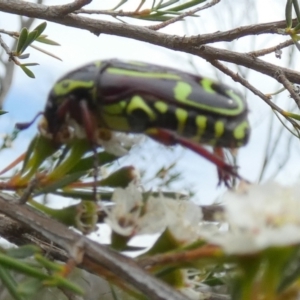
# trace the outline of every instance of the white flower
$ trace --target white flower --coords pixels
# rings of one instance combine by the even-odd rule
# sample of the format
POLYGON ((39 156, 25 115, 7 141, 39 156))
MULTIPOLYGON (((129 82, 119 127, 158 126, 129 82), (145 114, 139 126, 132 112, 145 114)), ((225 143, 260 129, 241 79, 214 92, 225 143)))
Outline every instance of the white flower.
POLYGON ((150 196, 148 199, 144 200, 140 191, 132 182, 127 189, 116 189, 113 196, 112 200, 115 204, 111 211, 107 212, 108 216, 105 221, 111 227, 113 231, 125 236, 132 236, 138 234, 149 234, 161 232, 167 227, 170 229, 176 239, 183 242, 193 240, 197 237, 198 229, 198 225, 202 217, 201 210, 193 203, 186 201, 180 201, 167 198, 163 196, 156 197, 150 196))
POLYGON ((300 201, 299 194, 300 190, 298 186, 292 187, 283 187, 275 183, 268 183, 260 186, 256 185, 250 186, 247 190, 242 193, 234 192, 229 192, 225 194, 224 201, 225 210, 224 217, 229 227, 228 231, 203 232, 203 234, 209 242, 220 245, 224 251, 230 254, 241 254, 254 253, 267 248, 275 246, 287 246, 300 243, 300 201))
POLYGON ((142 195, 141 193, 134 184, 130 184, 125 190, 120 188, 115 189, 112 200, 115 204, 111 211, 107 211, 108 216, 105 221, 112 229, 114 231, 122 235, 127 236, 134 234, 137 224, 137 220, 141 214, 142 200, 142 195))
POLYGON ((180 288, 179 291, 183 294, 189 298, 187 299, 196 300, 203 300, 211 298, 209 293, 202 293, 201 291, 197 291, 192 288, 187 287, 185 288, 180 288))
POLYGON ((108 152, 117 156, 121 156, 126 155, 132 146, 137 144, 140 143, 143 138, 142 136, 135 135, 118 132, 116 132, 110 131, 110 135, 109 139, 103 139, 99 137, 102 135, 98 135, 97 142, 108 152))
POLYGON ((199 224, 202 220, 202 212, 200 208, 190 201, 178 200, 165 199, 161 199, 159 203, 163 203, 166 212, 165 217, 165 226, 168 227, 171 232, 177 241, 184 243, 192 242, 199 238, 199 224))
POLYGON ((195 270, 189 269, 183 269, 182 268, 181 273, 183 277, 183 287, 180 287, 178 290, 190 299, 193 300, 199 300, 210 299, 211 293, 211 288, 208 286, 201 283, 202 279, 201 275, 201 271, 200 271, 196 269, 195 270))

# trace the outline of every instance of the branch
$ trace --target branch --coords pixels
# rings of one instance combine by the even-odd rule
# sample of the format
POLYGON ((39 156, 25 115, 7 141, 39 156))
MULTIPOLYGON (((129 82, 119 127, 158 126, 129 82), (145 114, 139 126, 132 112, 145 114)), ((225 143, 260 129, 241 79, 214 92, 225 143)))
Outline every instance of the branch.
POLYGON ((245 54, 227 50, 214 48, 209 46, 201 46, 199 47, 192 47, 187 50, 188 53, 194 54, 203 58, 209 61, 214 60, 219 60, 243 66, 274 78, 277 71, 282 71, 285 75, 287 79, 294 83, 300 84, 300 73, 295 71, 266 62, 258 58, 245 54))
POLYGON ((56 9, 58 14, 61 15, 66 15, 80 9, 84 6, 92 2, 92 0, 76 0, 73 2, 68 4, 55 6, 52 6, 52 8, 56 9))
MULTIPOLYGON (((72 27, 88 30, 98 35, 102 33, 116 35, 140 40, 141 36, 144 34, 148 35, 152 32, 148 28, 144 28, 140 26, 116 23, 88 18, 82 16, 70 15, 62 17, 57 13, 56 6, 49 6, 21 1, 13 0, 9 1, 5 0, 0 0, 0 11, 35 18, 39 18, 72 27)), ((184 44, 196 45, 198 46, 201 44, 218 42, 223 41, 230 41, 249 35, 265 34, 270 33, 277 34, 279 28, 285 28, 286 24, 286 21, 279 21, 275 22, 272 22, 247 26, 243 26, 232 30, 188 37, 180 38, 184 44)), ((169 37, 171 35, 161 34, 161 38, 169 37)), ((144 41, 152 42, 149 40, 143 40, 144 41)), ((296 24, 296 20, 293 22, 296 24)))
POLYGON ((295 101, 298 107, 299 109, 300 107, 300 98, 299 94, 296 93, 294 87, 291 82, 287 79, 283 71, 282 70, 278 70, 275 75, 274 77, 278 80, 278 82, 282 84, 289 92, 291 96, 295 101))
MULTIPOLYGON (((125 37, 165 47, 170 49, 184 52, 196 55, 208 60, 220 60, 229 62, 243 66, 254 70, 260 72, 273 78, 277 70, 283 71, 287 79, 294 83, 300 84, 300 73, 268 63, 262 60, 249 55, 227 50, 205 46, 195 47, 190 44, 193 38, 173 36, 154 31, 144 27, 133 25, 122 24, 105 21, 74 15, 69 15, 62 17, 57 15, 57 11, 50 6, 40 5, 23 1, 15 1, 0 0, 0 11, 28 16, 34 18, 41 18, 53 22, 72 27, 87 30, 97 35, 102 33, 125 37)), ((278 28, 285 28, 285 21, 277 22, 241 27, 232 31, 223 32, 200 36, 198 41, 199 43, 220 41, 225 40, 229 41, 242 35, 269 33, 275 33, 278 28), (228 39, 228 33, 230 38, 228 39)))
POLYGON ((252 51, 245 54, 247 54, 254 57, 257 57, 266 55, 276 51, 276 50, 280 50, 289 46, 293 45, 294 43, 295 42, 291 39, 284 42, 272 47, 260 50, 252 51))

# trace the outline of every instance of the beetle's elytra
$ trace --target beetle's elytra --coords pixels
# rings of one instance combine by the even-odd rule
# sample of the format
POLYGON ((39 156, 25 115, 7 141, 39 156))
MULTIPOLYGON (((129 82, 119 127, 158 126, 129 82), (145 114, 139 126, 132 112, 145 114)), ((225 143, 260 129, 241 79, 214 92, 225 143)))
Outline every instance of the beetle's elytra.
POLYGON ((95 140, 94 133, 96 128, 105 128, 115 131, 145 133, 155 138, 156 129, 165 129, 195 142, 220 147, 236 148, 247 143, 249 135, 249 124, 247 118, 247 104, 240 94, 225 85, 217 83, 209 79, 174 69, 146 63, 132 61, 128 62, 113 59, 94 62, 68 73, 55 84, 49 95, 44 115, 47 122, 47 129, 49 133, 55 136, 70 120, 74 121, 84 128, 88 139, 95 140))

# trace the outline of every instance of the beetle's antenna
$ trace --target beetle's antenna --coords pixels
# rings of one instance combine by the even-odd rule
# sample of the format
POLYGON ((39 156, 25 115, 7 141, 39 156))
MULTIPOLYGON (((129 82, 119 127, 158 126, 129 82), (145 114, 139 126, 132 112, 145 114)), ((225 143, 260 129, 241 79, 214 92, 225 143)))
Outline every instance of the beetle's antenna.
POLYGON ((24 123, 16 123, 15 127, 20 130, 24 130, 28 128, 35 122, 38 117, 44 114, 44 112, 39 112, 33 119, 32 121, 24 123))

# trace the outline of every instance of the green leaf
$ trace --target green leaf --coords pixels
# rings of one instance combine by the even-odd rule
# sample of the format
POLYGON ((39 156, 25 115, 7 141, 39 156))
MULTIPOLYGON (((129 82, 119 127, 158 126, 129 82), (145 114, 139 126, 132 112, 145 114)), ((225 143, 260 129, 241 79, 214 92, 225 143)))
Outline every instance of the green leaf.
POLYGON ((37 143, 39 137, 37 134, 31 141, 27 149, 26 154, 24 159, 23 164, 21 171, 21 174, 24 173, 27 168, 28 163, 31 156, 36 143, 37 143))
POLYGON ((35 258, 37 262, 47 269, 52 271, 61 272, 64 270, 64 266, 61 264, 51 261, 42 255, 41 254, 37 254, 36 256, 35 254, 35 258))
POLYGON ((60 46, 60 44, 50 39, 48 39, 44 37, 40 36, 42 37, 39 37, 35 40, 38 42, 50 45, 56 46, 60 46))
POLYGON ((190 1, 186 3, 184 3, 180 5, 170 8, 168 9, 174 12, 175 11, 181 11, 185 9, 187 9, 191 7, 193 7, 206 1, 207 0, 194 0, 190 1))
POLYGON ((21 51, 26 43, 26 41, 28 36, 28 32, 27 28, 23 27, 20 33, 20 34, 17 45, 16 54, 17 55, 23 54, 22 53, 22 51, 21 51))
POLYGON ((299 7, 298 0, 293 0, 293 3, 297 18, 298 22, 299 24, 300 22, 300 12, 299 7))
POLYGON ((21 69, 24 71, 27 76, 31 78, 35 78, 35 77, 34 73, 25 66, 21 64, 20 65, 21 69))
POLYGON ((299 41, 299 37, 295 34, 300 28, 300 23, 299 23, 293 28, 294 34, 295 35, 291 35, 292 38, 294 42, 297 41, 299 41))
MULTIPOLYGON (((31 31, 33 32, 28 32, 26 40, 23 44, 22 47, 19 51, 18 56, 26 50, 28 46, 29 46, 34 42, 38 35, 37 31, 31 31)), ((29 58, 29 53, 28 56, 29 58)), ((25 56, 26 58, 26 55, 25 56)))
POLYGON ((164 22, 169 20, 173 18, 174 17, 163 16, 151 15, 147 15, 149 16, 137 17, 136 18, 149 21, 153 21, 164 22))
POLYGON ((82 157, 89 149, 90 147, 89 143, 84 139, 75 139, 69 143, 70 149, 68 155, 64 161, 50 173, 48 177, 49 181, 53 181, 63 177, 64 176, 69 172, 72 168, 82 157))
POLYGON ((17 57, 20 59, 26 59, 30 57, 30 53, 25 53, 27 54, 22 54, 17 57))
POLYGON ((300 115, 292 113, 292 112, 285 111, 284 114, 286 116, 294 119, 300 121, 300 115))
POLYGON ((24 42, 23 46, 21 50, 21 54, 22 53, 25 51, 27 47, 33 43, 37 37, 38 34, 37 31, 31 31, 33 32, 29 32, 25 43, 24 42))
POLYGON ((18 248, 10 248, 10 249, 6 251, 6 254, 10 256, 10 257, 23 259, 34 255, 35 254, 41 251, 37 246, 33 245, 25 245, 18 248))
POLYGON ((44 285, 49 286, 55 286, 65 288, 77 294, 82 295, 84 294, 84 292, 82 288, 70 281, 65 278, 64 277, 57 274, 55 274, 50 278, 52 279, 43 282, 44 285))
POLYGON ((37 63, 26 63, 21 65, 25 66, 35 66, 40 64, 37 63))
POLYGON ((13 298, 17 300, 22 300, 22 298, 19 293, 17 289, 17 284, 15 280, 12 276, 7 269, 0 266, 0 279, 1 283, 5 286, 13 298))
POLYGON ((58 189, 62 188, 76 181, 81 177, 87 173, 85 172, 78 172, 74 173, 64 176, 56 181, 51 183, 34 194, 34 196, 37 196, 43 194, 52 193, 58 189))
POLYGON ((287 0, 285 11, 286 22, 286 26, 287 28, 291 28, 292 26, 292 10, 293 0, 287 0))
POLYGON ((57 209, 51 208, 43 204, 33 200, 29 200, 30 205, 49 216, 50 216, 55 219, 68 226, 72 226, 75 224, 75 220, 77 211, 77 205, 72 205, 61 209, 57 209))
POLYGON ((25 173, 25 175, 22 179, 26 183, 35 174, 38 168, 48 157, 54 153, 57 149, 52 140, 46 138, 40 135, 38 135, 33 138, 27 150, 25 159, 24 160, 24 164, 21 171, 21 175, 25 173))
POLYGON ((0 110, 0 115, 2 115, 8 113, 7 111, 0 110))
POLYGON ((134 179, 134 167, 132 166, 126 166, 128 167, 123 167, 114 172, 107 177, 103 179, 98 182, 98 185, 102 186, 113 187, 120 187, 124 188, 128 186, 130 182, 134 179))
POLYGON ((111 238, 111 247, 115 250, 120 251, 124 251, 124 250, 127 246, 127 244, 131 239, 133 237, 129 236, 125 236, 118 233, 114 231, 112 231, 111 238))
POLYGON ((164 3, 160 2, 158 6, 155 7, 156 11, 158 9, 161 9, 174 4, 180 1, 178 0, 170 0, 164 3))
MULTIPOLYGON (((94 168, 95 157, 93 153, 92 155, 89 156, 80 160, 77 164, 74 164, 73 168, 68 172, 71 173, 72 173, 80 171, 86 171, 91 169, 94 168)), ((99 153, 97 158, 99 163, 98 165, 99 167, 112 162, 120 158, 110 153, 104 151, 99 153)))
MULTIPOLYGON (((95 198, 94 192, 93 191, 71 190, 67 189, 69 190, 60 191, 56 191, 52 192, 52 194, 64 197, 79 199, 86 200, 90 200, 95 198)), ((112 196, 112 193, 105 193, 104 197, 102 193, 100 193, 102 201, 103 200, 110 200, 112 196)))
POLYGON ((43 286, 43 284, 41 280, 33 278, 30 278, 26 280, 19 284, 18 289, 19 294, 21 294, 28 299, 30 296, 30 298, 40 290, 43 286))
POLYGON ((278 288, 278 292, 282 292, 298 280, 299 280, 300 274, 300 266, 298 262, 299 262, 300 254, 299 248, 296 248, 294 252, 295 253, 292 253, 287 263, 280 279, 280 282, 278 288))
POLYGON ((47 22, 44 22, 40 24, 32 31, 36 31, 37 33, 37 37, 41 37, 40 36, 46 28, 47 26, 47 22))
POLYGON ((180 247, 180 243, 178 243, 168 228, 160 235, 160 236, 149 250, 145 253, 140 256, 141 257, 145 257, 163 253, 174 250, 180 247))
POLYGON ((114 8, 110 9, 113 10, 113 11, 120 7, 121 6, 126 2, 129 0, 122 0, 118 3, 120 4, 117 4, 114 8))
POLYGON ((26 275, 41 279, 49 279, 51 275, 48 275, 38 269, 31 266, 27 263, 18 260, 14 258, 9 257, 9 256, 4 254, 0 254, 0 264, 1 266, 6 267, 12 270, 15 270, 26 275))

